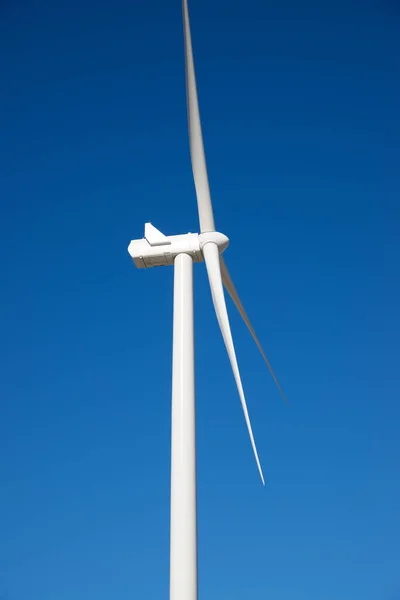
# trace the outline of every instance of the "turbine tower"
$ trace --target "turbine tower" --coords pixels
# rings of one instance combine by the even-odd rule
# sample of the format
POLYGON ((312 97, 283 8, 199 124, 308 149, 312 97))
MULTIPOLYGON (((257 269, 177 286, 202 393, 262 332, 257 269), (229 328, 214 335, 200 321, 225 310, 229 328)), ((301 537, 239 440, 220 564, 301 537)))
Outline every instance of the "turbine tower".
POLYGON ((128 250, 137 268, 146 268, 170 265, 174 267, 173 354, 172 397, 170 544, 170 600, 197 600, 197 522, 196 487, 195 396, 193 306, 193 263, 205 262, 215 311, 235 379, 257 467, 263 484, 264 478, 252 430, 234 347, 224 295, 224 287, 228 292, 247 326, 262 355, 283 398, 285 397, 245 311, 235 288, 222 255, 230 242, 225 235, 216 231, 209 187, 199 110, 187 0, 182 0, 185 50, 186 81, 190 150, 200 224, 200 234, 189 233, 184 235, 166 236, 149 223, 145 223, 145 234, 143 239, 131 241, 128 250))

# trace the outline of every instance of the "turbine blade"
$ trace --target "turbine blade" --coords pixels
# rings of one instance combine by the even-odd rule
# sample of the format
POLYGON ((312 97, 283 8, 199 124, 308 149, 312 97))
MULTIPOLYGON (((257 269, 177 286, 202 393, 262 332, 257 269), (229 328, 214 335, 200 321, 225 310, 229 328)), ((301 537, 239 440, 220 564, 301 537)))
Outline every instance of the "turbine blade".
POLYGON ((227 311, 224 294, 221 274, 219 250, 217 244, 210 242, 203 247, 203 254, 206 265, 215 311, 227 351, 233 372, 239 394, 251 443, 257 465, 263 485, 265 485, 264 479, 253 434, 247 407, 243 389, 235 351, 227 311))
POLYGON ((191 160, 194 180, 197 198, 200 227, 201 232, 215 231, 215 227, 207 171, 199 109, 191 36, 189 16, 187 0, 182 0, 185 50, 186 84, 189 136, 191 160))
POLYGON ((252 326, 243 306, 231 278, 226 264, 222 255, 220 255, 220 260, 222 280, 225 287, 243 319, 249 330, 257 346, 258 347, 265 362, 284 401, 288 404, 288 402, 285 396, 277 378, 265 353, 252 326))

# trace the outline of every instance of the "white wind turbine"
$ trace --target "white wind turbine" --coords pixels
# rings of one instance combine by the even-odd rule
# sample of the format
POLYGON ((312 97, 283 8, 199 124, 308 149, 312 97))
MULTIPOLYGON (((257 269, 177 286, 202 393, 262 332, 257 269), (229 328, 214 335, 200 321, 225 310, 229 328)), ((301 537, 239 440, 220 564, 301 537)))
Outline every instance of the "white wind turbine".
POLYGON ((216 231, 210 194, 203 142, 198 102, 187 0, 182 0, 185 48, 186 79, 190 150, 196 192, 201 233, 166 236, 149 223, 145 223, 145 235, 143 239, 131 241, 128 250, 137 268, 174 265, 173 359, 172 392, 170 554, 170 600, 197 600, 197 528, 195 418, 194 340, 193 321, 193 262, 205 262, 215 311, 229 358, 238 390, 253 451, 263 485, 264 479, 253 435, 235 352, 226 306, 223 285, 227 290, 253 337, 284 399, 284 395, 245 311, 228 272, 222 253, 227 248, 229 241, 225 235, 216 231))

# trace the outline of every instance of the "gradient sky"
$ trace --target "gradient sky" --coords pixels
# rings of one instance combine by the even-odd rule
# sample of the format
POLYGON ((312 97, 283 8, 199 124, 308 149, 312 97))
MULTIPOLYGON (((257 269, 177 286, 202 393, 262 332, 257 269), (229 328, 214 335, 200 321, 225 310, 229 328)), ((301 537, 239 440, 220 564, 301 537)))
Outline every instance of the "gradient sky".
MULTIPOLYGON (((228 305, 242 376, 267 485, 260 484, 232 375, 213 310, 203 264, 195 267, 200 598, 211 600, 395 600, 400 598, 399 364, 400 152, 400 8, 395 0, 325 0, 191 0, 192 29, 205 141, 217 227, 232 239, 225 257, 243 301, 291 404, 285 407, 255 346, 232 305, 228 305)), ((130 240, 141 237, 147 219, 167 234, 198 230, 187 137, 180 1, 0 0, 0 244, 1 248, 0 393, 0 596, 1 600, 155 600, 168 598, 170 401, 173 269, 136 271, 126 250, 130 240)))

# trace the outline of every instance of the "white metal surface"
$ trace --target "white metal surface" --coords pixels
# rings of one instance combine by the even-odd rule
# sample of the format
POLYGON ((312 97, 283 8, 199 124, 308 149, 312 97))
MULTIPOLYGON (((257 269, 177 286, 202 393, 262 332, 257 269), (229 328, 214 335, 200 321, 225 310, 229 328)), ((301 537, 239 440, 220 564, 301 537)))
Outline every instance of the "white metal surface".
POLYGON ((220 257, 218 248, 215 243, 209 242, 203 248, 203 253, 209 279, 213 302, 216 314, 232 368, 240 398, 251 443, 259 472, 263 485, 265 484, 262 470, 258 455, 243 389, 239 370, 228 317, 223 288, 220 264, 220 257))
POLYGON ((172 408, 171 463, 171 509, 170 548, 170 600, 197 600, 197 534, 195 417, 194 358, 193 301, 193 262, 188 254, 180 254, 175 258, 174 285, 173 347, 172 408))
POLYGON ((223 234, 219 232, 211 232, 200 234, 194 233, 172 236, 166 236, 157 229, 150 223, 145 223, 145 237, 141 239, 131 241, 128 251, 132 257, 135 264, 138 268, 150 268, 156 266, 166 266, 174 264, 175 257, 182 253, 189 254, 194 262, 199 262, 203 261, 202 249, 205 244, 211 241, 218 245, 219 252, 223 252, 229 244, 229 239, 223 234))

